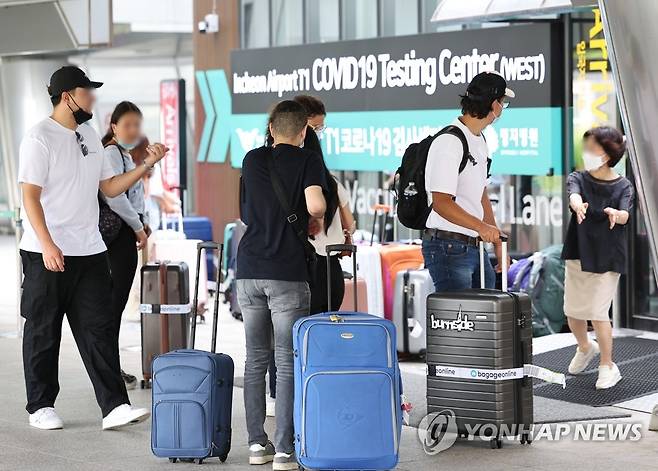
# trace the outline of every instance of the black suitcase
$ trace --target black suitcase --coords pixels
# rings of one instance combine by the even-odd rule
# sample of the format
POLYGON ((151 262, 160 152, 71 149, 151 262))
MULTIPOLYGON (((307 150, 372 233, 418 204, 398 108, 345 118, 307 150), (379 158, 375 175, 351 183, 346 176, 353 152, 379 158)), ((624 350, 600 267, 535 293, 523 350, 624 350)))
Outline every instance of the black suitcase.
MULTIPOLYGON (((427 398, 428 414, 452 411, 459 435, 464 436, 473 431, 490 437, 492 448, 501 448, 503 435, 520 436, 521 443, 530 443, 533 418, 533 400, 532 379, 523 375, 523 366, 532 362, 532 317, 531 300, 526 294, 507 292, 507 266, 503 269, 503 291, 479 289, 431 294, 427 300, 427 398)), ((481 263, 483 260, 483 252, 481 247, 481 263)), ((508 249, 504 241, 504 252, 508 249)))

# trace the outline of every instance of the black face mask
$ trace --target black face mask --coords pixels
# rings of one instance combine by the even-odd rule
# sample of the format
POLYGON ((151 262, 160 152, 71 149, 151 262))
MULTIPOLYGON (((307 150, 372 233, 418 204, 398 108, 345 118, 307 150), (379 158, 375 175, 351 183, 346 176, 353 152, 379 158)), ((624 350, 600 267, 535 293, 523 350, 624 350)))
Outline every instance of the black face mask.
POLYGON ((90 113, 81 108, 75 101, 71 95, 69 95, 74 103, 79 108, 74 111, 67 103, 67 105, 72 112, 74 119, 78 125, 80 125, 88 121, 93 117, 92 113, 90 113))

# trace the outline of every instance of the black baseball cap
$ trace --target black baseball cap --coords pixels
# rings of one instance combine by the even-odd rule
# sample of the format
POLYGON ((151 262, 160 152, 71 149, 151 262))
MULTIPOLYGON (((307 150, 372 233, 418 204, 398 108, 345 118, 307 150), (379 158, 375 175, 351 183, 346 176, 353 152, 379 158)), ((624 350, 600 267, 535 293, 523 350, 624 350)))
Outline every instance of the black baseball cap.
POLYGON ((499 74, 492 72, 482 72, 474 77, 467 88, 466 94, 469 98, 473 98, 485 100, 497 100, 503 97, 515 98, 515 94, 514 91, 508 88, 506 80, 499 74))
POLYGON ((63 92, 67 92, 79 87, 82 88, 98 88, 102 86, 102 82, 91 81, 80 68, 73 66, 63 66, 52 74, 50 80, 48 87, 48 92, 51 97, 55 97, 60 96, 63 92))

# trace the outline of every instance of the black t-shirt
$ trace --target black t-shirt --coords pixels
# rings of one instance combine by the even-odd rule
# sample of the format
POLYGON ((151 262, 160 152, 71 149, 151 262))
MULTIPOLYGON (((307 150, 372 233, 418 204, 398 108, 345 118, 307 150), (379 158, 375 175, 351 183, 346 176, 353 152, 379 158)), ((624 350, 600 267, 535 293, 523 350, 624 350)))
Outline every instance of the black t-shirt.
POLYGON ((309 216, 307 211, 304 190, 311 186, 320 186, 326 188, 324 168, 319 154, 299 147, 285 144, 278 144, 275 148, 263 146, 247 153, 242 165, 241 217, 247 228, 238 248, 236 278, 241 279, 265 279, 287 281, 308 281, 308 276, 303 245, 286 219, 287 215, 276 196, 270 178, 267 159, 274 158, 274 167, 287 193, 290 205, 295 209, 301 225, 307 226, 309 216))
POLYGON ((588 203, 585 220, 581 224, 577 224, 577 216, 572 212, 561 257, 566 260, 572 259, 581 261, 582 271, 594 273, 604 273, 610 271, 625 274, 627 251, 627 225, 617 225, 610 231, 608 216, 604 213, 604 209, 609 207, 630 212, 633 205, 633 188, 631 182, 623 177, 608 181, 595 178, 587 171, 570 173, 567 180, 567 191, 569 196, 574 193, 580 194, 584 202, 588 203))

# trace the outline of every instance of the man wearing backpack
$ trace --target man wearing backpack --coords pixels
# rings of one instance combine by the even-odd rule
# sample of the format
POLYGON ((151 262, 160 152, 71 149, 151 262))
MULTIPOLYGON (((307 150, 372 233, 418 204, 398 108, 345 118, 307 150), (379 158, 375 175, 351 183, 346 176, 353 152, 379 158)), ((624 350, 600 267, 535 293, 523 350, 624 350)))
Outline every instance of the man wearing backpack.
MULTIPOLYGON (((497 259, 501 261, 501 231, 497 226, 486 188, 490 163, 488 148, 482 131, 499 118, 508 104, 506 100, 515 96, 513 91, 507 88, 506 80, 496 73, 484 72, 475 76, 467 88, 466 94, 461 96, 462 115, 432 140, 427 153, 424 182, 431 210, 426 220, 422 248, 425 264, 431 275, 436 291, 451 291, 480 286, 479 253, 479 240, 494 243, 497 259)), ((495 271, 485 256, 485 286, 492 289, 495 285, 495 271)))

